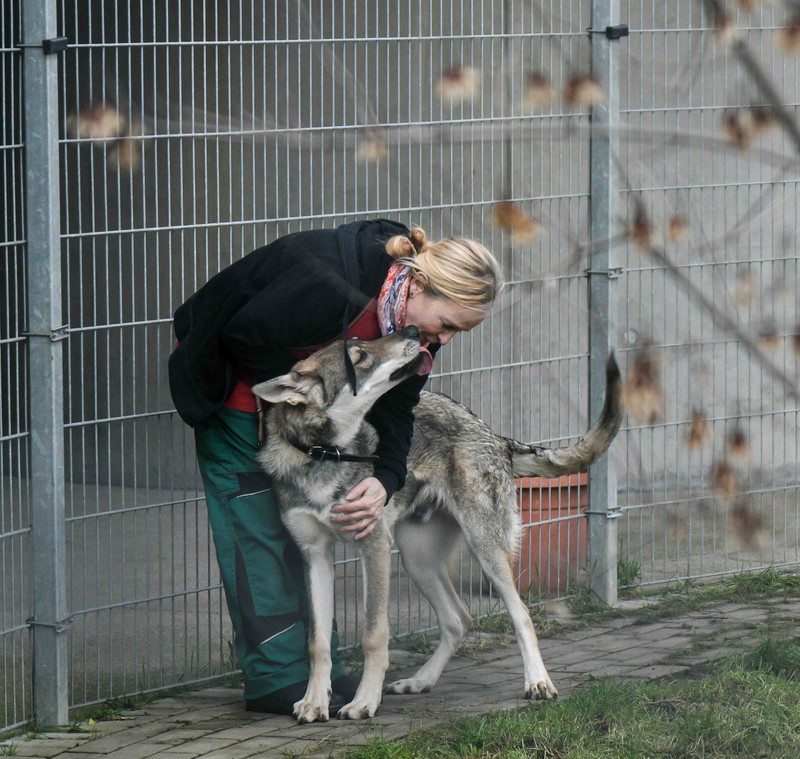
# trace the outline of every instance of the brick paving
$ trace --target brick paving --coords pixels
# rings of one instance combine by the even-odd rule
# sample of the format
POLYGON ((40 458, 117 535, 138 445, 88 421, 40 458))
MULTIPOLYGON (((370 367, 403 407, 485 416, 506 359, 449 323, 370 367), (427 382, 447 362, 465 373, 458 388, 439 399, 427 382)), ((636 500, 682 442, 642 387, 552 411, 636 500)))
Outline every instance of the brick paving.
MULTIPOLYGON (((364 722, 332 721, 320 724, 298 725, 289 717, 245 712, 238 687, 210 687, 160 699, 140 709, 122 712, 121 719, 78 725, 78 731, 23 735, 0 741, 0 754, 39 759, 145 759, 152 756, 161 759, 247 759, 251 757, 302 757, 313 759, 343 755, 348 747, 361 745, 376 737, 397 738, 455 715, 484 713, 494 709, 524 705, 521 658, 515 646, 500 642, 495 647, 459 656, 453 659, 433 692, 414 696, 386 696, 377 717, 364 722)), ((719 604, 655 622, 640 624, 632 617, 615 618, 569 629, 559 636, 541 640, 543 658, 562 698, 592 677, 631 680, 675 676, 729 654, 757 645, 777 624, 785 635, 800 635, 800 600, 783 599, 770 602, 719 604)), ((403 651, 394 651, 387 681, 413 673, 419 659, 403 651)))

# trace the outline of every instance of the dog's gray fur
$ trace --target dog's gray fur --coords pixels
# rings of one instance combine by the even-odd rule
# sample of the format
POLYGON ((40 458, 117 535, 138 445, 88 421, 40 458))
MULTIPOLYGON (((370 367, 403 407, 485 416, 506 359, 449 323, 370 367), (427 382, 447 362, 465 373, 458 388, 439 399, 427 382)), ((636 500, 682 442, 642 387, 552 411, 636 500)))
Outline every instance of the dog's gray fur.
POLYGON ((555 477, 584 469, 606 451, 620 426, 620 377, 613 355, 609 362, 605 405, 600 420, 578 444, 553 450, 500 437, 460 404, 439 394, 423 392, 415 413, 414 434, 408 460, 409 473, 405 485, 392 497, 373 533, 360 541, 341 531, 329 512, 355 484, 371 474, 371 464, 312 460, 304 451, 313 445, 334 446, 350 454, 370 454, 378 443, 374 429, 363 419, 377 398, 417 370, 419 343, 415 327, 371 342, 353 340, 348 347, 358 380, 358 393, 354 396, 346 378, 342 344, 337 342, 295 365, 291 373, 253 387, 254 394, 273 404, 267 416, 267 440, 259 461, 272 478, 283 520, 303 553, 311 607, 309 684, 304 697, 293 706, 298 722, 327 721, 331 682, 330 640, 333 616, 333 541, 352 541, 362 559, 366 610, 363 639, 364 669, 354 700, 339 710, 340 719, 373 717, 380 704, 388 658, 388 606, 391 544, 396 541, 406 570, 435 609, 440 629, 440 643, 431 657, 412 678, 390 683, 386 692, 413 693, 431 690, 468 628, 472 618, 452 585, 448 570, 450 557, 463 537, 507 607, 522 652, 526 698, 551 699, 558 694, 545 669, 531 619, 516 590, 512 567, 517 548, 520 528, 514 481, 515 476, 555 477))

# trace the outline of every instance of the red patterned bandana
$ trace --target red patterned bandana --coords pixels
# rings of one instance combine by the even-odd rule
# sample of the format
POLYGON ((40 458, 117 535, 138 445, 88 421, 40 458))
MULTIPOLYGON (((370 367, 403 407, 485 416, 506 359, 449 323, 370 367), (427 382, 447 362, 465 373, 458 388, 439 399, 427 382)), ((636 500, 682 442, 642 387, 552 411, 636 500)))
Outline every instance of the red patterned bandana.
MULTIPOLYGON (((406 326, 407 301, 409 296, 410 285, 413 278, 410 267, 402 264, 392 264, 379 294, 377 306, 377 312, 381 333, 386 336, 406 326)), ((425 342, 421 349, 425 359, 417 374, 426 375, 432 371, 433 359, 425 342)))

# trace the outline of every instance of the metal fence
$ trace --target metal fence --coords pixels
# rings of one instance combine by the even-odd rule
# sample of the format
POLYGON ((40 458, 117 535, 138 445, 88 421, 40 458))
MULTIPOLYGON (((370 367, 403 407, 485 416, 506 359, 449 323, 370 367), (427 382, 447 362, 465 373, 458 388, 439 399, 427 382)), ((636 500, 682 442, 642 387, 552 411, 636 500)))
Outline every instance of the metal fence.
MULTIPOLYGON (((590 505, 585 478, 556 490, 541 482, 520 484, 520 504, 535 503, 523 537, 520 590, 545 598, 584 578, 605 598, 616 598, 618 564, 647 584, 800 563, 800 513, 797 502, 797 147, 790 130, 799 97, 791 10, 778 3, 712 20, 696 2, 504 0, 226 3, 196 0, 169 3, 6 0, 0 10, 3 123, 0 150, 5 192, 0 271, 0 521, 2 730, 32 718, 64 722, 67 710, 116 696, 207 680, 234 669, 227 621, 189 434, 173 411, 164 379, 174 308, 220 268, 282 233, 382 215, 422 226, 434 237, 461 234, 481 239, 501 258, 509 285, 487 323, 443 352, 431 386, 464 401, 502 435, 557 444, 579 437, 597 411, 605 353, 613 344, 627 377, 628 422, 611 456, 592 470, 590 505), (763 70, 787 107, 777 112, 755 75, 763 70)), ((396 561, 391 623, 397 634, 434 626, 430 611, 396 561)), ((359 574, 355 559, 342 553, 337 564, 337 619, 346 645, 357 643, 359 574)), ((474 614, 493 610, 496 602, 467 556, 454 570, 474 614)))

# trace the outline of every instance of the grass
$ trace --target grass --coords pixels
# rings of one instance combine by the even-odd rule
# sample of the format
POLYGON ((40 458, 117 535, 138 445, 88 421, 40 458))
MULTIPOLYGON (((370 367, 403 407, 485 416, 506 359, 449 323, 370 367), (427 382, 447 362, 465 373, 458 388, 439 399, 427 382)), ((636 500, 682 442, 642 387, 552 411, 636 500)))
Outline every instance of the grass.
POLYGON ((757 649, 744 655, 742 662, 742 666, 750 670, 769 672, 775 675, 796 683, 800 683, 800 647, 797 640, 793 641, 777 640, 768 637, 757 649))
POLYGON ((377 740, 345 754, 349 759, 400 759, 424 757, 447 759, 513 759, 536 757, 543 759, 624 759, 638 757, 688 758, 695 757, 767 757, 777 759, 800 756, 800 641, 766 641, 756 650, 718 663, 702 677, 640 683, 617 683, 600 680, 577 690, 566 700, 534 705, 518 712, 499 712, 452 721, 433 729, 417 732, 402 740, 377 740))
POLYGON ((17 745, 19 741, 25 742, 40 738, 43 734, 58 733, 68 734, 75 733, 95 735, 93 725, 98 722, 131 719, 128 712, 139 709, 166 695, 181 693, 188 689, 184 686, 179 686, 157 694, 149 693, 128 695, 109 699, 101 704, 74 710, 71 723, 64 725, 46 725, 33 720, 28 723, 18 736, 0 744, 0 756, 17 756, 17 745))
MULTIPOLYGON (((710 584, 698 584, 691 581, 678 581, 666 587, 661 586, 649 592, 629 588, 626 597, 648 602, 635 609, 612 608, 591 593, 587 587, 579 585, 572 587, 566 601, 574 617, 573 624, 579 626, 606 619, 623 616, 630 617, 643 624, 704 608, 713 603, 732 602, 751 602, 799 595, 800 591, 800 575, 779 572, 771 567, 761 572, 735 574, 710 584)), ((621 569, 622 563, 618 567, 618 574, 634 577, 637 565, 633 564, 621 569)))
MULTIPOLYGON (((128 695, 106 700, 102 705, 93 707, 89 713, 85 715, 86 719, 90 720, 94 722, 117 720, 124 716, 125 712, 136 709, 140 709, 156 700, 155 694, 151 693, 128 695)), ((173 692, 183 692, 186 688, 178 687, 173 692)))
MULTIPOLYGON (((140 708, 156 700, 155 694, 147 693, 109 699, 101 705, 75 710, 70 723, 65 725, 51 725, 39 723, 35 720, 30 721, 21 732, 20 739, 24 741, 29 741, 37 738, 46 733, 60 733, 67 734, 92 732, 92 726, 96 723, 102 721, 108 721, 128 718, 125 713, 131 710, 140 708)), ((10 741, 0 745, 0 756, 16 755, 16 744, 10 741)), ((175 692, 182 692, 186 688, 175 688, 175 692)))
POLYGON ((617 582, 619 589, 625 591, 632 590, 638 585, 641 580, 641 569, 639 563, 632 560, 620 559, 617 565, 617 582))
MULTIPOLYGON (((781 597, 797 596, 800 591, 800 575, 778 572, 771 567, 761 572, 736 574, 710 585, 700 585, 687 581, 678 582, 664 590, 659 590, 658 595, 652 597, 653 603, 626 613, 627 616, 634 616, 639 623, 647 623, 706 607, 710 604, 726 602, 753 602, 763 599, 777 600, 781 597)), ((643 594, 639 594, 639 598, 648 598, 643 594)))
MULTIPOLYGON (((700 668, 679 679, 641 683, 616 683, 602 679, 576 691, 566 700, 534 705, 519 712, 502 712, 445 723, 434 730, 417 732, 402 740, 377 740, 344 755, 353 759, 400 759, 426 757, 445 759, 512 759, 534 757, 545 759, 625 759, 629 757, 766 757, 778 759, 800 756, 800 640, 765 639, 758 648, 700 668)), ((668 618, 717 603, 771 601, 800 594, 800 576, 768 569, 762 572, 736 575, 709 586, 680 581, 650 597, 652 602, 632 611, 611 608, 580 586, 573 588, 567 602, 572 618, 567 627, 587 625, 597 620, 626 615, 643 624, 668 618)), ((495 614, 477 628, 504 633, 503 615, 495 614)), ((619 570, 635 584, 637 566, 632 564, 619 570)), ((541 637, 558 633, 564 626, 556 625, 551 629, 539 630, 541 637)), ((708 643, 698 638, 696 644, 700 649, 708 643)), ((636 592, 639 598, 647 599, 646 593, 636 592)))

